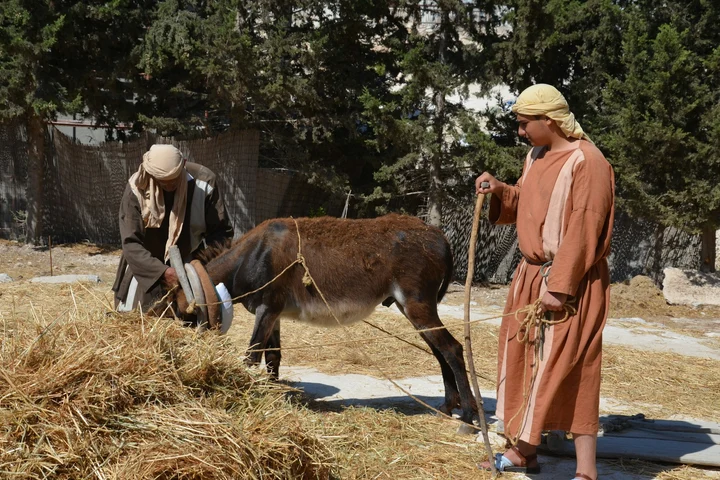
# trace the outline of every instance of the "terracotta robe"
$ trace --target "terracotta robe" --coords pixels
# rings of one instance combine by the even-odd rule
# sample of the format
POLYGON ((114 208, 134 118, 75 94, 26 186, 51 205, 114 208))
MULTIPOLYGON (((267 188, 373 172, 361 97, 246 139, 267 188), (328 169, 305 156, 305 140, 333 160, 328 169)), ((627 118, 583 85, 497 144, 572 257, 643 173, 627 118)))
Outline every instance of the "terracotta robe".
POLYGON ((564 293, 574 298, 577 313, 565 322, 546 328, 542 359, 535 357, 535 348, 521 344, 516 338, 520 324, 513 315, 504 317, 501 327, 498 366, 497 415, 504 422, 505 436, 538 445, 544 430, 563 430, 581 434, 592 434, 598 431, 599 398, 601 374, 602 333, 608 314, 610 281, 607 260, 609 254, 614 212, 614 174, 612 168, 599 150, 587 140, 578 140, 569 149, 549 152, 536 147, 527 156, 522 176, 516 185, 505 188, 501 199, 493 195, 490 210, 490 221, 495 224, 516 223, 519 247, 524 258, 515 270, 504 313, 513 312, 535 301, 546 291, 564 293), (541 264, 553 260, 546 285, 540 273, 541 264), (539 362, 536 378, 531 384, 533 362, 539 362), (527 369, 524 384, 523 367, 527 369))

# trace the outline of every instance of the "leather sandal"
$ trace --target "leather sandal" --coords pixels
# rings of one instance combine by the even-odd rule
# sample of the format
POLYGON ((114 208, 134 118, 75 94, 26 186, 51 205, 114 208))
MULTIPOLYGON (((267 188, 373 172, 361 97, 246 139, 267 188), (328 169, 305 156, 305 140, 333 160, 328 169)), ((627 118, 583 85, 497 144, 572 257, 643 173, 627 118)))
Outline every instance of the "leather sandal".
POLYGON ((594 479, 587 475, 580 473, 576 472, 575 474, 575 478, 572 480, 598 480, 598 476, 594 479))
MULTIPOLYGON (((515 473, 536 474, 540 473, 540 467, 537 461, 537 454, 525 456, 521 453, 517 447, 514 446, 509 449, 513 450, 520 460, 520 464, 516 465, 502 453, 496 453, 494 462, 497 471, 502 472, 515 473)), ((484 470, 492 470, 488 461, 486 461, 478 465, 478 467, 484 470)))

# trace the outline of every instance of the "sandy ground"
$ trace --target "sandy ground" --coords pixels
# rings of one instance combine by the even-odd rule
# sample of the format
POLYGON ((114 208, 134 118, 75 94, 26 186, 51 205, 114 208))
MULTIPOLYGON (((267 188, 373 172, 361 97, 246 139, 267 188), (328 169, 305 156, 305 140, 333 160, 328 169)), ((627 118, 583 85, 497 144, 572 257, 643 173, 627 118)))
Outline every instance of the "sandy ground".
MULTIPOLYGON (((392 408, 411 413, 414 406, 414 401, 387 381, 364 375, 351 374, 341 375, 329 375, 307 367, 286 367, 283 378, 294 386, 305 391, 311 398, 336 406, 361 406, 382 409, 392 408)), ((575 461, 569 458, 544 455, 538 455, 542 470, 540 474, 529 476, 518 474, 504 474, 503 478, 546 480, 563 479, 573 479, 575 471, 575 461)), ((441 375, 401 379, 396 382, 404 389, 422 400, 431 404, 441 404, 444 392, 441 375)), ((617 461, 600 459, 598 463, 599 478, 606 480, 645 480, 657 478, 657 473, 664 468, 660 464, 644 473, 629 472, 617 461)), ((505 441, 493 433, 496 419, 494 415, 495 401, 495 391, 486 389, 480 393, 483 398, 489 426, 491 430, 490 437, 495 451, 501 451, 505 441)), ((605 410, 612 405, 611 411, 617 414, 621 412, 626 413, 627 407, 611 399, 603 398, 600 406, 605 410)), ((720 471, 704 469, 702 478, 720 478, 720 471)), ((483 442, 483 435, 478 435, 474 441, 483 442)))
MULTIPOLYGON (((700 306, 669 306, 662 297, 662 292, 642 278, 625 285, 613 285, 611 315, 604 333, 604 344, 624 346, 647 352, 671 352, 690 357, 720 361, 720 308, 700 306)), ((394 408, 404 411, 424 413, 413 401, 389 382, 367 374, 367 369, 358 369, 358 373, 351 373, 355 363, 352 358, 345 358, 343 368, 313 368, 311 358, 293 363, 284 361, 281 371, 283 379, 303 390, 311 398, 337 406, 368 406, 379 409, 394 408)), ((110 290, 119 258, 118 250, 91 245, 78 244, 58 246, 52 249, 52 274, 90 274, 100 276, 102 288, 110 290)), ((0 274, 7 274, 15 281, 24 282, 34 277, 51 274, 50 251, 46 248, 35 248, 0 240, 0 274)), ((443 387, 440 375, 412 375, 413 371, 423 371, 430 367, 419 368, 411 361, 406 367, 395 365, 394 378, 404 388, 431 405, 442 403, 443 387)), ((490 319, 481 324, 496 330, 508 290, 505 285, 472 289, 471 319, 490 319)), ((619 461, 600 461, 600 479, 632 479, 675 478, 662 476, 662 472, 676 466, 648 464, 644 472, 638 473, 636 468, 631 472, 619 461)), ((540 456, 544 473, 531 477, 537 479, 572 479, 574 472, 574 459, 540 456)), ((440 307, 440 316, 446 321, 463 319, 464 287, 454 283, 440 307)), ((611 398, 602 398, 601 413, 633 414, 643 410, 643 405, 630 404, 611 398)), ((236 306, 235 325, 230 333, 241 342, 247 342, 247 333, 252 317, 240 306, 236 306)), ((283 327, 283 339, 304 341, 308 328, 289 322, 288 327, 283 327)), ((496 392, 484 388, 485 407, 492 423, 496 392)), ((701 469, 698 478, 720 478, 720 470, 701 469)), ((399 311, 378 307, 382 315, 400 317, 399 311)), ((4 301, 3 287, 0 283, 0 301, 4 301)), ((312 331, 308 334, 320 336, 324 334, 312 331)), ((714 419, 704 419, 720 421, 719 412, 714 419)), ((529 478, 520 475, 507 478, 529 478)), ((428 365, 436 369, 431 359, 428 365)), ((677 418, 685 418, 679 413, 677 418)))
POLYGON ((112 284, 119 261, 120 251, 115 248, 97 246, 90 244, 76 244, 56 246, 51 249, 44 247, 35 247, 0 239, 0 274, 6 274, 16 281, 27 280, 33 277, 50 275, 52 270, 52 275, 71 274, 87 274, 98 275, 102 281, 112 284))
MULTIPOLYGON (((389 381, 366 375, 354 374, 329 374, 310 367, 284 367, 282 371, 282 378, 314 399, 335 406, 360 406, 381 409, 393 408, 402 411, 407 408, 411 413, 416 407, 415 402, 389 381)), ((611 319, 605 331, 604 342, 609 345, 628 345, 651 352, 672 350, 682 354, 720 360, 718 350, 703 344, 703 339, 667 331, 662 325, 638 319, 611 319)), ((400 387, 428 404, 437 406, 443 402, 444 389, 441 375, 395 379, 400 387)), ((536 475, 506 474, 508 478, 545 480, 558 479, 573 479, 575 471, 575 461, 571 458, 540 455, 539 460, 542 466, 542 472, 536 475)), ((658 478, 659 473, 675 466, 655 464, 644 473, 629 472, 618 460, 601 460, 597 461, 600 478, 607 480, 644 480, 658 478)), ((496 395, 494 390, 481 390, 495 451, 501 451, 504 441, 492 433, 497 420, 494 414, 496 395)), ((601 400, 600 410, 602 415, 618 414, 632 415, 642 410, 642 406, 629 404, 604 396, 601 400)), ((489 324, 499 325, 499 320, 495 318, 502 310, 498 307, 487 307, 471 306, 471 320, 490 318, 489 324)), ((441 318, 464 318, 463 306, 440 304, 441 318)), ((702 469, 702 478, 720 478, 720 472, 712 469, 702 469)), ((496 292, 478 292, 489 300, 497 296, 496 292)), ((673 419, 694 422, 694 419, 678 414, 673 419)), ((478 436, 476 441, 482 442, 482 437, 478 436)))

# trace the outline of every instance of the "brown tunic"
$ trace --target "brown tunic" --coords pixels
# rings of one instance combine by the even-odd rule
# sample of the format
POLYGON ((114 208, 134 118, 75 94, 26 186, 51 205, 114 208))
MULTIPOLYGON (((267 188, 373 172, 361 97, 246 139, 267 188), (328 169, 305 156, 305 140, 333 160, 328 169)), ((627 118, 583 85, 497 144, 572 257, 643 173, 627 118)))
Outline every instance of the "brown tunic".
MULTIPOLYGON (((166 214, 160 228, 145 228, 142 218, 140 204, 127 184, 119 210, 119 221, 122 250, 122 254, 113 288, 116 308, 132 296, 132 307, 136 307, 140 302, 144 310, 164 294, 160 281, 167 266, 164 261, 166 243, 168 236, 169 214, 166 214)), ((202 248, 202 239, 206 245, 218 243, 233 237, 233 230, 226 216, 223 201, 217 187, 215 174, 204 166, 193 163, 186 163, 188 177, 187 206, 182 230, 177 245, 184 260, 188 261, 202 248)), ((166 212, 171 212, 174 197, 173 192, 164 192, 166 212)))
POLYGON ((578 140, 569 149, 549 152, 535 147, 527 156, 522 176, 516 186, 505 187, 502 199, 492 196, 489 220, 495 224, 516 223, 519 245, 523 258, 515 272, 505 308, 506 315, 535 301, 547 291, 566 294, 573 298, 578 313, 565 322, 546 328, 542 359, 536 358, 534 348, 523 345, 517 339, 519 323, 512 314, 503 318, 500 333, 498 368, 498 392, 497 415, 504 422, 505 436, 538 445, 543 430, 564 430, 579 434, 593 434, 598 432, 599 397, 601 373, 602 333, 608 314, 610 278, 607 264, 614 214, 614 172, 598 148, 586 140, 578 140), (549 260, 553 261, 546 285, 540 273, 541 265, 549 260), (536 378, 531 383, 533 364, 538 361, 536 378))

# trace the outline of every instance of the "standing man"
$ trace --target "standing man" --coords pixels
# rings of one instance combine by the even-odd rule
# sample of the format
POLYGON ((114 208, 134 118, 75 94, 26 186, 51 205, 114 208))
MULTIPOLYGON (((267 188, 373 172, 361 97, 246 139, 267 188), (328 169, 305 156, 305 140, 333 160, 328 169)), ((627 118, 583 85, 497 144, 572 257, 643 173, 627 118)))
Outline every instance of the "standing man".
POLYGON ((504 423, 504 432, 512 447, 494 459, 498 470, 539 472, 535 447, 541 443, 541 432, 548 430, 563 430, 573 433, 577 459, 576 479, 593 480, 597 478, 596 458, 601 372, 602 333, 608 314, 610 286, 608 259, 614 214, 614 174, 611 166, 583 131, 561 93, 551 85, 537 84, 522 92, 512 109, 519 123, 518 133, 534 146, 526 157, 522 175, 516 185, 507 185, 486 172, 476 179, 477 195, 492 193, 489 217, 492 224, 516 224, 519 247, 523 257, 515 272, 506 304, 499 340, 497 395, 497 415, 504 423), (540 299, 540 318, 549 312, 557 322, 567 315, 567 320, 544 328, 523 327, 512 313, 540 299), (518 341, 529 333, 530 343, 518 341), (481 182, 490 183, 485 189, 481 182))
POLYGON ((171 145, 155 144, 143 156, 143 161, 137 172, 130 177, 121 202, 119 213, 119 223, 122 247, 122 253, 113 289, 115 293, 115 306, 118 311, 130 311, 138 307, 147 310, 166 293, 165 286, 178 284, 178 278, 174 269, 168 266, 170 246, 177 245, 183 259, 188 260, 205 245, 219 244, 233 237, 233 230, 226 216, 223 201, 217 186, 215 174, 206 167, 193 163, 187 163, 178 149, 171 145))

